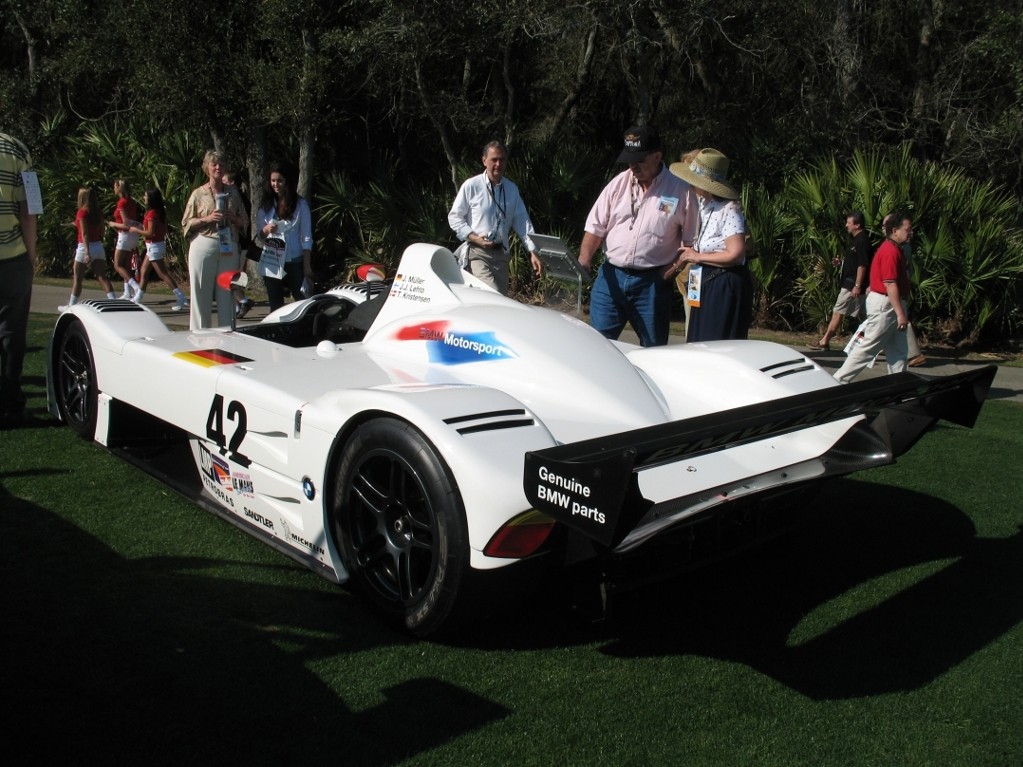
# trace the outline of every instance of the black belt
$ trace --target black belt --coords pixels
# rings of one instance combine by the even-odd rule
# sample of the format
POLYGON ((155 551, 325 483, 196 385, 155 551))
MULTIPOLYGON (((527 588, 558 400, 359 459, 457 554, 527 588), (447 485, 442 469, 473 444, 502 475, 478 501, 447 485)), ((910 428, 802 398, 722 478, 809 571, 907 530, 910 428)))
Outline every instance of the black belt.
POLYGON ((611 266, 616 269, 620 270, 632 276, 637 276, 649 273, 656 270, 664 270, 671 264, 666 264, 662 266, 656 266, 644 268, 635 268, 620 266, 607 261, 607 263, 611 266))

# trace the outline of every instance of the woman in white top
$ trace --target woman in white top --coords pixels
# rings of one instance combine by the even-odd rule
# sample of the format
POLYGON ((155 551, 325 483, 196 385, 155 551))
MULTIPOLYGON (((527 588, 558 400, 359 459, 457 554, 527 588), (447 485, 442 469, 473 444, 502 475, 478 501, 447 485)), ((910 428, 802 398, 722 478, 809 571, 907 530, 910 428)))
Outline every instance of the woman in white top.
POLYGON ((680 163, 672 167, 673 171, 692 186, 699 199, 700 217, 699 232, 692 245, 681 248, 678 263, 680 270, 687 263, 691 264, 687 299, 691 305, 691 314, 687 326, 687 342, 746 339, 752 318, 752 282, 746 263, 746 227, 738 192, 727 180, 728 157, 713 149, 703 149, 688 164, 680 163))
POLYGON ((284 305, 285 286, 295 300, 304 296, 303 285, 306 280, 312 281, 311 254, 313 240, 310 208, 306 200, 296 193, 297 174, 292 166, 285 163, 271 165, 256 222, 257 230, 265 242, 258 266, 258 272, 263 277, 271 312, 284 305))

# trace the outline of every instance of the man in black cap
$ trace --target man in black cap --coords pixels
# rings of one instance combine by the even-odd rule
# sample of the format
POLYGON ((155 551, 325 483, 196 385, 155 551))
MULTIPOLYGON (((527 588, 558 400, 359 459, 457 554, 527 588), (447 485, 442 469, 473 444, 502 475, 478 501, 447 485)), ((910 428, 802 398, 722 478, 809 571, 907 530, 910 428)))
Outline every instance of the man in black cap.
POLYGON ((668 340, 673 294, 673 273, 665 274, 677 258, 680 246, 693 242, 698 224, 698 202, 689 184, 669 172, 663 162, 662 144, 655 128, 648 126, 637 126, 626 131, 618 162, 629 166, 605 187, 588 215, 579 254, 580 265, 587 269, 592 268, 597 251, 603 245, 607 258, 600 265, 591 293, 590 313, 592 326, 608 338, 617 339, 627 323, 631 324, 643 346, 664 345, 668 340))

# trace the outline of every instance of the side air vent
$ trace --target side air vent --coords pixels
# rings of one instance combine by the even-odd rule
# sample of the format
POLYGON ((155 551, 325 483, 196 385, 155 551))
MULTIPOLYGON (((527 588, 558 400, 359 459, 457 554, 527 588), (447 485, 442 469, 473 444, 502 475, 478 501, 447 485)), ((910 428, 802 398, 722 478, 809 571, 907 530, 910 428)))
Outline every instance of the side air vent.
POLYGON ((99 300, 91 299, 81 302, 83 305, 90 306, 100 313, 123 312, 144 312, 145 308, 131 301, 119 299, 111 299, 99 300))
POLYGON ((798 358, 773 364, 760 369, 765 373, 776 379, 779 379, 789 375, 811 371, 815 368, 804 356, 798 358))
POLYGON ((445 423, 454 427, 459 434, 463 436, 480 432, 493 431, 511 428, 528 427, 534 425, 534 419, 526 415, 526 411, 522 409, 509 409, 443 419, 445 423))

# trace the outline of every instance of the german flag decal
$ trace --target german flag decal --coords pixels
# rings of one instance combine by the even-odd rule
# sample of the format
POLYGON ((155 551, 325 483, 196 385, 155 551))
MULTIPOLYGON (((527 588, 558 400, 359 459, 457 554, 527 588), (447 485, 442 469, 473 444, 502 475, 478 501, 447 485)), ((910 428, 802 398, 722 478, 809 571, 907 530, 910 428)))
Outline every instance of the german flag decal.
POLYGON ((215 349, 200 350, 187 352, 179 352, 172 355, 176 358, 205 367, 211 367, 219 365, 236 364, 250 362, 253 360, 227 351, 215 349))

